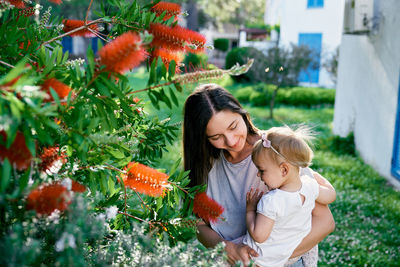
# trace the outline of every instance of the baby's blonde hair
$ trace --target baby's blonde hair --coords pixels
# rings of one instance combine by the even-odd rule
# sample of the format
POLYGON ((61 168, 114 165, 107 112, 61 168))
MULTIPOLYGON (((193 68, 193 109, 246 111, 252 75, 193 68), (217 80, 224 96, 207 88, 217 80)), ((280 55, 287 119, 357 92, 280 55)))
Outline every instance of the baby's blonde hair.
POLYGON ((313 133, 309 127, 302 125, 294 130, 287 126, 278 127, 274 127, 262 133, 265 133, 265 138, 271 142, 272 148, 264 147, 262 139, 256 142, 253 148, 252 157, 253 161, 257 159, 261 155, 269 155, 272 160, 277 164, 278 164, 284 160, 297 167, 308 167, 311 163, 314 154, 309 145, 314 138, 313 133))

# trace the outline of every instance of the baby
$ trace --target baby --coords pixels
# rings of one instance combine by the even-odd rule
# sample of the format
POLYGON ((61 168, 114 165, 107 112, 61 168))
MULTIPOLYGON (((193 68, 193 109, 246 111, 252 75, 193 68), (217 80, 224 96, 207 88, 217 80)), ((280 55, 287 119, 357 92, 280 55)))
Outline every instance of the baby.
POLYGON ((336 197, 336 193, 332 185, 320 175, 316 175, 316 180, 306 175, 300 176, 300 168, 306 168, 311 164, 313 153, 307 142, 311 139, 310 130, 302 126, 295 131, 286 126, 284 127, 275 127, 262 134, 262 138, 253 146, 252 159, 258 170, 258 176, 267 185, 269 192, 265 193, 251 189, 246 195, 246 222, 248 231, 243 242, 258 252, 260 256, 252 258, 258 266, 284 266, 295 249, 311 229, 311 213, 315 205, 315 201, 324 204, 332 203, 336 197))

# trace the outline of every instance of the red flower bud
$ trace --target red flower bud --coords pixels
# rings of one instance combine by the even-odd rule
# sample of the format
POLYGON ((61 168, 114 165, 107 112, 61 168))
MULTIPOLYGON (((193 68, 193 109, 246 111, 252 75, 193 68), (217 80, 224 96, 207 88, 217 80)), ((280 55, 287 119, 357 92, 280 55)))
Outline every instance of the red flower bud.
MULTIPOLYGON (((84 24, 85 24, 83 20, 75 20, 70 19, 66 20, 63 20, 64 27, 63 30, 64 32, 68 32, 77 28, 84 26, 84 24)), ((85 28, 75 32, 74 32, 68 35, 71 36, 78 36, 91 37, 95 36, 89 29, 85 28)), ((98 28, 96 24, 91 24, 93 25, 87 26, 91 29, 95 31, 98 31, 98 28)))
POLYGON ((49 97, 45 102, 51 101, 55 101, 50 93, 50 88, 53 88, 57 94, 60 99, 63 99, 67 97, 72 89, 68 86, 54 78, 50 78, 44 82, 42 86, 42 90, 46 91, 48 93, 49 97))
POLYGON ((64 186, 59 183, 54 183, 52 184, 44 185, 40 186, 34 190, 28 195, 27 200, 27 209, 35 209, 38 214, 42 214, 49 215, 57 209, 63 211, 68 207, 71 202, 71 196, 69 191, 64 186))
POLYGON ((141 45, 141 41, 139 36, 135 33, 131 32, 127 32, 118 37, 113 41, 104 46, 99 52, 100 60, 101 63, 106 66, 106 69, 113 72, 122 73, 139 65, 146 57, 146 53, 144 49, 141 45))
MULTIPOLYGON (((28 168, 30 164, 32 159, 32 155, 28 148, 26 144, 24 135, 20 132, 17 132, 15 139, 11 145, 8 149, 3 145, 0 144, 0 160, 3 161, 6 157, 12 165, 15 165, 18 170, 24 170, 28 168)), ((6 141, 6 134, 4 131, 0 131, 0 140, 1 138, 5 144, 6 141)))
POLYGON ((169 178, 167 174, 158 171, 145 165, 134 162, 130 162, 126 168, 128 172, 122 176, 125 185, 140 193, 143 193, 153 197, 164 196, 166 188, 168 178, 169 178))
POLYGON ((59 169, 64 164, 67 162, 66 156, 67 155, 63 152, 60 153, 59 147, 55 145, 55 147, 44 148, 43 152, 40 156, 41 160, 41 162, 39 166, 40 171, 50 173, 57 173, 59 169))
POLYGON ((193 208, 193 212, 201 218, 207 222, 217 222, 221 214, 223 213, 224 209, 221 205, 211 198, 204 192, 200 192, 195 195, 193 208))
POLYGON ((160 16, 165 10, 166 12, 166 13, 163 19, 165 21, 174 16, 176 17, 175 21, 176 20, 178 15, 181 13, 181 9, 180 5, 175 3, 163 2, 161 1, 152 7, 151 10, 152 12, 156 13, 157 16, 160 16))

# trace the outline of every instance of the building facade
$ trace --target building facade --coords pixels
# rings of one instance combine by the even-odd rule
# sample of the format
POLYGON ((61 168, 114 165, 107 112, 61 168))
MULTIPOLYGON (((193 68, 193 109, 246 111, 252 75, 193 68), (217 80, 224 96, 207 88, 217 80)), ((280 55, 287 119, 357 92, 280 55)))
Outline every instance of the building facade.
POLYGON ((300 81, 307 86, 313 86, 334 87, 335 85, 328 72, 323 66, 324 61, 328 60, 333 56, 341 41, 343 25, 344 4, 344 0, 266 0, 265 23, 271 25, 280 24, 280 32, 279 43, 284 46, 288 46, 292 43, 298 45, 306 45, 314 50, 316 59, 319 63, 317 68, 309 70, 301 74, 300 81))
POLYGON ((361 19, 367 30, 351 29, 356 23, 351 24, 343 36, 340 51, 334 119, 334 133, 341 136, 345 136, 354 131, 356 147, 364 161, 370 165, 393 184, 400 188, 400 131, 399 93, 400 87, 399 83, 400 77, 400 29, 400 0, 379 0, 359 1, 354 4, 354 0, 349 0, 346 7, 352 8, 345 14, 352 19, 361 19))

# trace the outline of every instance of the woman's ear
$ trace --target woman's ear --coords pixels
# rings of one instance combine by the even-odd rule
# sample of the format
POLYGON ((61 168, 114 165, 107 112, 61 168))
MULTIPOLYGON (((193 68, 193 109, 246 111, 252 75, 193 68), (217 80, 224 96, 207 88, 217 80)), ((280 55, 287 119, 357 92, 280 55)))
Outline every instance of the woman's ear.
POLYGON ((280 169, 282 177, 285 177, 289 172, 289 166, 286 162, 282 162, 280 165, 280 169))

